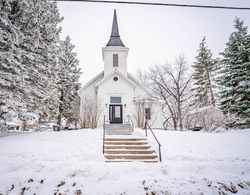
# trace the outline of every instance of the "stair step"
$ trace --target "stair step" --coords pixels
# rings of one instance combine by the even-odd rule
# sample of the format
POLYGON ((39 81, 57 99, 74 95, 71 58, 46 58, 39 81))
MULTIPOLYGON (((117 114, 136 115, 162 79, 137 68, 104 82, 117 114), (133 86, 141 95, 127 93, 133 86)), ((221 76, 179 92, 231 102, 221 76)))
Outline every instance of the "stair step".
POLYGON ((105 132, 112 131, 122 131, 120 132, 125 131, 133 131, 130 129, 106 129, 105 132))
POLYGON ((153 163, 158 162, 157 155, 155 151, 151 149, 150 151, 151 146, 149 145, 148 144, 147 139, 143 137, 123 136, 121 135, 131 135, 132 131, 124 128, 125 125, 111 125, 113 124, 109 125, 105 132, 106 135, 119 135, 117 136, 109 136, 105 138, 104 143, 105 154, 104 154, 106 162, 142 162, 153 163))
POLYGON ((147 139, 143 138, 105 138, 105 141, 144 141, 147 139))
POLYGON ((126 129, 127 130, 123 129, 113 129, 111 130, 105 130, 105 132, 110 132, 108 131, 113 132, 132 132, 132 130, 126 129))
POLYGON ((152 150, 105 150, 105 154, 152 154, 156 152, 152 150))
POLYGON ((132 160, 136 159, 140 160, 155 159, 158 157, 155 155, 105 155, 106 159, 127 159, 132 160))
POLYGON ((123 132, 121 133, 105 133, 105 135, 132 135, 132 132, 125 133, 123 132))
POLYGON ((105 124, 105 130, 111 130, 115 129, 126 130, 124 129, 128 130, 131 130, 132 128, 133 127, 129 124, 105 124))
POLYGON ((105 134, 108 135, 131 135, 132 133, 132 131, 106 131, 105 134))
POLYGON ((112 162, 116 163, 121 162, 139 162, 152 163, 156 163, 159 161, 155 160, 117 160, 113 159, 115 160, 107 160, 104 162, 111 162, 112 164, 112 162))
POLYGON ((144 141, 145 142, 141 142, 135 141, 137 142, 129 141, 105 141, 104 143, 108 145, 145 145, 148 143, 144 141))
POLYGON ((131 130, 131 127, 127 126, 129 127, 126 126, 118 127, 107 127, 106 125, 105 130, 131 130))
POLYGON ((107 145, 109 146, 105 145, 105 150, 108 149, 148 149, 152 146, 146 146, 148 145, 144 146, 135 146, 121 145, 123 146, 119 145, 107 145))

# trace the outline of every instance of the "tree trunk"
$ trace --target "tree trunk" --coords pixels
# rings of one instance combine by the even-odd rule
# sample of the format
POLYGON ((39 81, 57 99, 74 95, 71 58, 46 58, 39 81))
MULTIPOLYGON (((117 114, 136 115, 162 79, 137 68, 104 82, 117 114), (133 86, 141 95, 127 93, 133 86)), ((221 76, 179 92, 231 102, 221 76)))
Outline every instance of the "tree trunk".
POLYGON ((180 130, 183 130, 183 121, 181 107, 180 102, 178 102, 178 112, 179 126, 180 130))
POLYGON ((58 119, 57 121, 57 125, 61 128, 62 123, 62 119, 63 105, 63 91, 61 90, 60 102, 59 107, 59 112, 57 120, 58 119))
POLYGON ((59 112, 57 123, 57 125, 61 127, 62 114, 59 112))
POLYGON ((177 122, 176 117, 172 116, 174 117, 172 117, 174 130, 177 130, 177 122))
POLYGON ((209 91, 211 98, 211 103, 215 108, 215 101, 213 92, 211 78, 210 77, 210 73, 206 65, 207 78, 209 83, 209 91))
POLYGON ((27 130, 26 129, 26 121, 23 121, 23 131, 27 130))
POLYGON ((77 128, 77 119, 75 119, 75 128, 77 128))
POLYGON ((210 84, 210 88, 211 98, 211 102, 214 107, 215 107, 215 101, 212 88, 211 83, 210 84))

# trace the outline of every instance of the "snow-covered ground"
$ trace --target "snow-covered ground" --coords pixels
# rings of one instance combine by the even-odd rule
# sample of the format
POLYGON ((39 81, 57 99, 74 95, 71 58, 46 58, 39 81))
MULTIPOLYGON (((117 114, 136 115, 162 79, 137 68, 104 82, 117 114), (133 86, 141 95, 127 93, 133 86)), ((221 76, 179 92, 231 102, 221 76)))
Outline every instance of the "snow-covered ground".
MULTIPOLYGON (((28 194, 82 194, 93 195, 98 194, 103 195, 108 194, 113 195, 126 194, 137 195, 144 194, 219 194, 235 192, 239 194, 250 194, 250 130, 243 130, 220 133, 188 132, 162 131, 155 131, 157 136, 162 144, 162 163, 143 163, 139 162, 125 163, 105 163, 102 153, 102 129, 94 130, 82 130, 74 131, 21 133, 0 137, 0 194, 19 194, 23 191, 25 195, 28 194)), ((144 135, 137 131, 137 136, 144 135)), ((155 144, 152 138, 150 143, 155 144)))

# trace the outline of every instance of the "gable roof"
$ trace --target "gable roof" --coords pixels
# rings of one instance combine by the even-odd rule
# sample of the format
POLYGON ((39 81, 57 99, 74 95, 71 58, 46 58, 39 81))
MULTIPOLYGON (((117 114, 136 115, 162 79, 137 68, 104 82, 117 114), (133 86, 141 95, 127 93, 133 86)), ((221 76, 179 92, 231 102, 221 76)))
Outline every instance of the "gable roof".
POLYGON ((79 94, 87 87, 96 80, 102 77, 102 79, 94 86, 96 87, 98 86, 109 78, 114 74, 116 73, 120 75, 121 77, 127 81, 132 85, 135 87, 137 87, 139 86, 149 93, 150 93, 150 90, 139 82, 132 74, 128 73, 127 72, 127 77, 121 72, 117 69, 114 70, 106 76, 104 78, 104 71, 103 71, 97 75, 92 79, 86 83, 86 84, 82 86, 80 90, 78 91, 78 95, 79 94))
POLYGON ((94 86, 96 87, 103 83, 104 82, 114 74, 116 73, 121 76, 124 80, 128 81, 129 83, 135 87, 137 87, 136 83, 135 83, 130 80, 121 72, 117 69, 115 69, 111 72, 100 81, 94 86))
POLYGON ((79 91, 78 90, 78 94, 82 92, 80 91, 82 91, 88 86, 92 83, 97 79, 101 77, 104 77, 104 71, 103 71, 97 75, 92 79, 84 85, 83 85, 79 91))

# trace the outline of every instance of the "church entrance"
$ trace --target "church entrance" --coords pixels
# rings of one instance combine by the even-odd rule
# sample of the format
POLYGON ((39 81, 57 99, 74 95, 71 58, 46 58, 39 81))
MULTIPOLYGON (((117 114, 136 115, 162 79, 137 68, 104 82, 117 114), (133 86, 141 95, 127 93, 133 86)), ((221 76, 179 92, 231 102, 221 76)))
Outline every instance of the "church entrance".
POLYGON ((109 115, 110 123, 119 124, 123 123, 123 118, 122 105, 109 105, 109 115))

